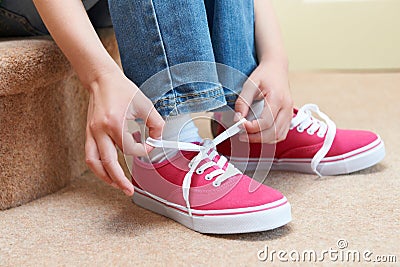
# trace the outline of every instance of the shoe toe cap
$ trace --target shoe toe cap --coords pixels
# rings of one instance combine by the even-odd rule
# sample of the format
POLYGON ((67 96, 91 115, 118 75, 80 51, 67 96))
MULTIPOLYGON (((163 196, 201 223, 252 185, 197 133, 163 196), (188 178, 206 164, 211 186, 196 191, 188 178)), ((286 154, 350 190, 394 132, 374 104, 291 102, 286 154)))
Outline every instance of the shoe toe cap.
MULTIPOLYGON (((236 180, 234 185, 228 185, 229 191, 227 190, 219 199, 214 201, 210 201, 205 208, 210 209, 233 209, 242 208, 255 207, 272 203, 283 199, 284 197, 282 193, 272 188, 260 183, 253 179, 245 175, 241 175, 240 179, 236 180)), ((224 190, 222 186, 221 190, 224 190)))
POLYGON ((362 148, 371 144, 379 139, 378 135, 370 131, 360 130, 348 130, 338 129, 335 137, 334 142, 327 156, 335 156, 340 155, 362 148))

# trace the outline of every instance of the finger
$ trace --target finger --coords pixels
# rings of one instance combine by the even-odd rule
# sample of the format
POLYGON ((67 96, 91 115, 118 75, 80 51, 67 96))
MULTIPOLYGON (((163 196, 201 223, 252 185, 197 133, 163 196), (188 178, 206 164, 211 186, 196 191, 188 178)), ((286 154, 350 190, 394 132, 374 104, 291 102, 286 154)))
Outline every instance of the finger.
MULTIPOLYGON (((89 127, 88 125, 86 129, 85 152, 85 160, 87 165, 97 177, 116 188, 118 187, 112 180, 104 168, 101 162, 100 157, 97 146, 89 127)), ((87 120, 89 123, 92 116, 94 107, 93 106, 93 100, 92 95, 89 99, 88 109, 87 116, 87 120)))
POLYGON ((142 105, 143 101, 142 99, 139 99, 144 97, 142 93, 138 90, 133 93, 131 100, 128 102, 122 117, 120 117, 121 115, 117 113, 116 116, 111 116, 106 126, 106 132, 117 145, 123 152, 126 148, 124 147, 130 144, 127 142, 124 143, 124 139, 127 137, 129 142, 129 136, 124 132, 128 132, 128 120, 133 120, 138 117, 138 108, 142 105))
POLYGON ((276 140, 279 141, 285 140, 290 127, 290 123, 292 118, 293 112, 291 107, 289 108, 287 108, 281 109, 277 116, 276 121, 277 135, 276 140))
POLYGON ((126 120, 124 125, 121 124, 124 122, 120 122, 117 118, 112 118, 112 121, 109 122, 105 128, 105 135, 108 134, 112 141, 114 143, 122 150, 124 149, 123 136, 124 133, 123 128, 126 124, 126 120))
POLYGON ((249 134, 244 133, 239 135, 239 140, 243 142, 258 143, 274 143, 274 142, 276 139, 276 131, 275 127, 272 127, 268 129, 261 132, 260 132, 249 134))
POLYGON ((264 118, 273 120, 274 122, 276 119, 278 114, 283 107, 285 102, 283 98, 281 98, 275 94, 272 90, 270 93, 264 96, 265 102, 264 101, 265 106, 264 110, 265 110, 264 114, 264 118))
POLYGON ((243 85, 243 87, 241 92, 238 97, 238 98, 235 103, 235 111, 241 113, 242 117, 246 117, 248 114, 250 106, 253 102, 255 98, 255 97, 259 95, 260 91, 258 88, 258 84, 259 84, 257 80, 252 80, 255 79, 251 76, 250 76, 243 85))
MULTIPOLYGON (((145 121, 150 120, 150 123, 153 127, 148 130, 153 132, 155 130, 160 132, 160 135, 153 138, 157 138, 161 136, 162 129, 164 124, 162 118, 155 109, 152 104, 143 94, 139 92, 134 96, 136 97, 135 101, 131 101, 129 105, 126 110, 124 118, 121 120, 114 119, 112 123, 111 122, 109 126, 107 132, 110 136, 112 140, 116 143, 118 147, 122 149, 125 154, 135 156, 144 156, 154 148, 146 144, 141 144, 136 142, 133 137, 128 128, 128 119, 130 120, 134 119, 133 114, 136 113, 136 116, 140 118, 145 119, 145 121), (153 122, 153 120, 158 120, 158 124, 153 122), (132 106, 133 103, 139 103, 138 105, 132 106), (136 111, 132 111, 131 109, 136 109, 136 111), (147 114, 145 110, 149 110, 147 114), (144 118, 148 117, 147 120, 144 118)), ((151 133, 150 136, 155 136, 155 134, 151 133)))
POLYGON ((134 101, 138 103, 138 105, 136 108, 137 117, 143 119, 146 125, 149 129, 149 136, 156 139, 161 137, 162 135, 163 128, 165 124, 165 122, 161 116, 154 107, 151 101, 140 92, 139 92, 134 96, 137 97, 139 101, 134 101))
POLYGON ((90 95, 89 100, 88 106, 87 117, 87 122, 89 122, 91 117, 92 117, 94 107, 93 106, 93 99, 92 95, 90 95))
POLYGON ((140 156, 145 156, 154 148, 146 144, 137 143, 132 134, 128 131, 124 131, 123 138, 123 150, 124 154, 137 157, 140 156))
POLYGON ((149 136, 156 139, 161 137, 162 135, 163 128, 165 124, 165 122, 161 116, 153 106, 148 117, 146 121, 146 125, 149 129, 149 136))
POLYGON ((264 107, 261 113, 258 118, 258 119, 250 121, 248 121, 243 124, 247 132, 247 133, 252 134, 264 131, 272 127, 274 123, 274 119, 272 114, 268 106, 267 106, 264 101, 264 107))
POLYGON ((85 158, 86 163, 96 176, 104 181, 109 184, 113 184, 113 181, 104 168, 103 165, 100 160, 100 156, 97 147, 96 143, 93 138, 89 131, 87 131, 85 145, 85 154, 86 160, 85 158))
POLYGON ((239 138, 241 141, 255 143, 269 143, 271 144, 276 143, 285 139, 290 127, 290 123, 292 116, 292 111, 289 107, 285 109, 281 109, 278 114, 274 124, 270 127, 260 132, 246 134, 246 133, 240 135, 239 138))
POLYGON ((265 102, 264 100, 264 108, 259 118, 259 119, 247 122, 245 124, 246 129, 248 133, 255 133, 263 131, 272 127, 275 122, 276 119, 279 111, 280 111, 281 107, 280 105, 274 104, 278 101, 271 100, 267 95, 265 102))
POLYGON ((133 185, 131 183, 126 177, 118 161, 118 156, 116 148, 113 142, 109 136, 104 134, 100 134, 99 136, 95 136, 95 140, 99 150, 100 158, 104 168, 107 172, 113 181, 113 182, 117 184, 120 189, 123 190, 126 195, 132 195, 134 191, 133 185))
POLYGON ((145 156, 153 149, 150 145, 140 143, 140 139, 135 139, 135 137, 129 130, 127 121, 126 120, 124 124, 123 137, 123 152, 125 155, 136 156, 136 157, 141 156, 145 156))

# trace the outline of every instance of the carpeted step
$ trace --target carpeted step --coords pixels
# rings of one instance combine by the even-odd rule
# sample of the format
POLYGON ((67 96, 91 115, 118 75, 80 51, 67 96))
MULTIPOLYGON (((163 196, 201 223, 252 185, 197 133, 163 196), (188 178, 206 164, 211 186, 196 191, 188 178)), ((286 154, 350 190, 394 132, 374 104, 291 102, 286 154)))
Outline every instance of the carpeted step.
MULTIPOLYGON (((39 38, 25 39, 6 39, 0 40, 0 189, 0 210, 14 207, 56 191, 67 185, 72 177, 81 175, 87 168, 84 161, 84 142, 87 104, 88 96, 86 90, 82 87, 67 60, 52 40, 48 38, 39 38)), ((119 59, 118 50, 112 29, 101 29, 99 34, 105 46, 114 59, 119 59)))

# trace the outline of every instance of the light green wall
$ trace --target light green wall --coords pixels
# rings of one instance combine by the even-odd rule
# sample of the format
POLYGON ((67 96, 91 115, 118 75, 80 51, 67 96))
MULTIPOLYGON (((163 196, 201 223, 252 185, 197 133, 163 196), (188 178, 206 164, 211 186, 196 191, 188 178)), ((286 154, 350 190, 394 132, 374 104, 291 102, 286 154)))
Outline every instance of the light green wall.
POLYGON ((331 0, 273 0, 276 11, 279 17, 292 70, 307 69, 354 69, 358 70, 369 69, 400 69, 400 0, 335 1, 331 0))

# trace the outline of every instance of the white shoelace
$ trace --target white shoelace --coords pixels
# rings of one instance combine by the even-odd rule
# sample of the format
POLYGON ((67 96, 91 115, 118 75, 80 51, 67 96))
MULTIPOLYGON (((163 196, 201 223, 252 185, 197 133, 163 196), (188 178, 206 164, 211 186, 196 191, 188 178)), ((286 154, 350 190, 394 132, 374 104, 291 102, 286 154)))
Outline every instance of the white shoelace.
POLYGON ((317 171, 317 167, 322 160, 328 153, 333 143, 336 133, 336 126, 334 122, 325 114, 319 110, 318 106, 314 104, 307 104, 298 110, 297 115, 292 119, 290 127, 291 130, 297 127, 297 132, 303 132, 306 128, 309 135, 314 135, 317 131, 317 136, 321 138, 325 137, 323 144, 319 151, 315 154, 311 161, 311 167, 314 172, 321 177, 321 174, 317 171), (320 117, 326 122, 323 122, 317 119, 312 116, 312 112, 316 113, 320 117))
POLYGON ((205 176, 205 180, 212 180, 214 177, 213 186, 218 187, 226 180, 237 174, 241 174, 241 172, 231 164, 228 162, 227 158, 221 155, 217 162, 213 160, 218 154, 215 148, 219 144, 240 132, 241 130, 240 125, 246 121, 244 118, 239 121, 212 140, 207 140, 201 145, 191 143, 171 141, 161 140, 154 139, 150 137, 146 139, 146 143, 154 147, 165 148, 169 148, 186 151, 200 152, 189 162, 189 171, 185 176, 183 180, 182 187, 183 196, 190 216, 192 216, 191 208, 189 198, 189 194, 193 173, 202 174, 205 170, 217 165, 219 167, 217 168, 205 176), (199 166, 200 162, 207 158, 211 160, 199 166), (223 169, 227 162, 227 167, 224 171, 223 169))
MULTIPOLYGON (((244 118, 239 121, 212 140, 207 140, 201 145, 190 143, 154 139, 150 137, 146 139, 146 143, 154 147, 165 148, 169 148, 186 151, 200 152, 189 162, 189 171, 185 176, 182 183, 182 187, 183 197, 186 203, 189 215, 192 216, 191 208, 189 198, 189 194, 193 173, 201 174, 206 170, 214 166, 219 167, 205 176, 205 180, 212 180, 214 177, 213 186, 218 187, 226 180, 237 174, 242 174, 239 170, 229 163, 227 158, 221 155, 217 162, 213 160, 218 154, 215 148, 218 144, 235 135, 241 131, 240 125, 247 120, 244 118), (199 166, 200 162, 207 158, 211 160, 199 166), (222 168, 227 164, 226 171, 222 168)), ((318 152, 314 156, 311 162, 311 168, 317 175, 322 176, 317 170, 317 166, 329 151, 331 147, 336 134, 336 125, 327 115, 320 111, 317 105, 313 104, 307 104, 298 110, 297 115, 292 119, 290 129, 297 127, 297 132, 303 132, 306 128, 308 134, 312 135, 317 132, 317 136, 321 138, 325 137, 324 143, 318 152), (313 117, 311 112, 315 113, 325 121, 325 123, 313 117)))

